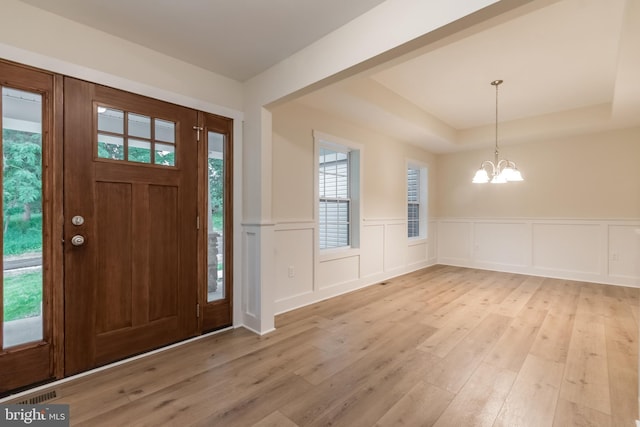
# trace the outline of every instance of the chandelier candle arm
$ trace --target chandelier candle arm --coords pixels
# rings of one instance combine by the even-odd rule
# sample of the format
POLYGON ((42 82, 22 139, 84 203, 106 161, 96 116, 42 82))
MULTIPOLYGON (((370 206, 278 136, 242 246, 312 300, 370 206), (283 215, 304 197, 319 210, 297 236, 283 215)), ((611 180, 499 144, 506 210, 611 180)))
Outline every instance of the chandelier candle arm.
POLYGON ((495 142, 494 161, 488 160, 483 161, 480 167, 477 171, 472 181, 474 183, 503 183, 517 181, 524 181, 521 173, 517 168, 514 162, 506 159, 499 159, 498 132, 498 86, 503 83, 503 80, 495 80, 490 83, 496 88, 495 127, 495 142))

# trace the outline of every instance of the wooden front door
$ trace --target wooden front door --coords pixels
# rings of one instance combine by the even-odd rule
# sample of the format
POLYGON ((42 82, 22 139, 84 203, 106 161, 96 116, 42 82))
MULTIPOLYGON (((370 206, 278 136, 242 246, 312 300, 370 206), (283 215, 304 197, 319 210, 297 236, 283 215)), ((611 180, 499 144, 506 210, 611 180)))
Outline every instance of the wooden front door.
POLYGON ((65 362, 66 376, 193 336, 199 332, 197 313, 198 295, 197 279, 198 203, 196 126, 199 118, 194 110, 70 78, 64 78, 64 158, 65 362))

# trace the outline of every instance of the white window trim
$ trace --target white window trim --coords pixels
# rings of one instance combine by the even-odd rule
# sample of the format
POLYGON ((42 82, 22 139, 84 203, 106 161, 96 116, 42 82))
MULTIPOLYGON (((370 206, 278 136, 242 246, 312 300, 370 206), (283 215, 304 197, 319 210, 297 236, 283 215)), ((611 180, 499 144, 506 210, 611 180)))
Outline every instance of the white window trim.
MULTIPOLYGON (((428 174, 428 165, 422 162, 410 159, 406 161, 405 174, 405 213, 407 210, 406 206, 407 202, 408 186, 406 175, 406 171, 410 168, 419 169, 420 173, 419 190, 419 201, 420 205, 419 212, 419 235, 414 237, 406 237, 411 242, 415 242, 421 240, 426 240, 428 236, 428 174)), ((407 225, 408 223, 408 216, 407 218, 407 225)))
POLYGON ((315 248, 318 252, 320 262, 352 256, 360 254, 360 240, 362 225, 362 194, 363 158, 364 150, 363 145, 349 140, 315 130, 313 130, 314 146, 314 210, 313 215, 315 226, 315 248), (319 153, 321 145, 330 147, 334 147, 340 151, 344 151, 345 146, 351 153, 351 157, 355 156, 355 165, 350 164, 350 184, 351 190, 350 246, 335 248, 319 249, 319 226, 318 222, 319 202, 319 153))

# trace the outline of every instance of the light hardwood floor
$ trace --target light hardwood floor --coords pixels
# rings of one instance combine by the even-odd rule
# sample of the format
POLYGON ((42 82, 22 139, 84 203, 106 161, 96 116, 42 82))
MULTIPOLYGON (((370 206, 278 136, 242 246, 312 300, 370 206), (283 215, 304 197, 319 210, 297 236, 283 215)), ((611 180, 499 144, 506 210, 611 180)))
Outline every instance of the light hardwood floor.
POLYGON ((568 426, 633 426, 638 414, 638 325, 640 289, 627 288, 437 265, 390 281, 278 316, 276 331, 261 338, 243 329, 222 333, 59 386, 62 397, 50 403, 70 403, 72 425, 103 426, 149 425, 252 426, 568 426))

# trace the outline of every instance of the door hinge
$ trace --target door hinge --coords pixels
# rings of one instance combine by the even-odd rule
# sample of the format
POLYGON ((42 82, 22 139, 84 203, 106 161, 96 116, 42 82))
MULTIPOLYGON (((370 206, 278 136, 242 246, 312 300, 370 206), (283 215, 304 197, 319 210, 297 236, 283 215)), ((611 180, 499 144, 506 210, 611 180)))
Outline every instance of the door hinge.
POLYGON ((200 228, 200 218, 201 217, 197 216, 196 223, 197 230, 201 229, 200 228))
POLYGON ((197 140, 199 143, 200 139, 200 132, 203 131, 203 128, 198 126, 193 126, 193 129, 197 131, 197 140))
POLYGON ((198 302, 196 305, 196 317, 199 318, 200 316, 200 305, 198 302))

